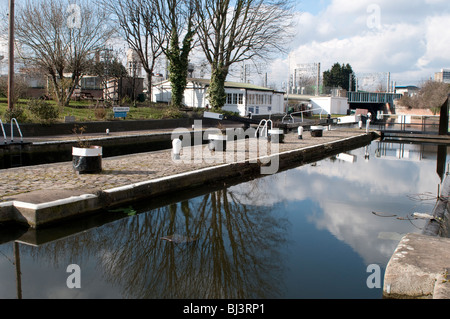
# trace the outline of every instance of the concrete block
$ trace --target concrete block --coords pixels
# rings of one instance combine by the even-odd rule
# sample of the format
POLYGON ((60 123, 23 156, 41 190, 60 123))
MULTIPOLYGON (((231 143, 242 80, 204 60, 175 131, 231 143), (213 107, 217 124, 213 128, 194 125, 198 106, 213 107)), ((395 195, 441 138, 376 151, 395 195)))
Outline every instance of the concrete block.
POLYGON ((385 273, 383 295, 386 298, 404 299, 413 298, 419 299, 420 298, 428 299, 437 298, 450 298, 450 289, 446 286, 437 286, 438 281, 440 281, 450 267, 450 238, 435 237, 418 234, 408 234, 403 237, 388 264, 385 273))

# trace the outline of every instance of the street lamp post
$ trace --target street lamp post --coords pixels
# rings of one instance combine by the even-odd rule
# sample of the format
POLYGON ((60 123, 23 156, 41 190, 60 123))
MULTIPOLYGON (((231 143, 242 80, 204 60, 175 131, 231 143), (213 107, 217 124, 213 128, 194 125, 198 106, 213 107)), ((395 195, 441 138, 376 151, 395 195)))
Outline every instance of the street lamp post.
POLYGON ((14 9, 15 5, 14 0, 9 0, 9 61, 8 84, 8 109, 11 111, 14 107, 14 100, 13 102, 14 94, 14 9))

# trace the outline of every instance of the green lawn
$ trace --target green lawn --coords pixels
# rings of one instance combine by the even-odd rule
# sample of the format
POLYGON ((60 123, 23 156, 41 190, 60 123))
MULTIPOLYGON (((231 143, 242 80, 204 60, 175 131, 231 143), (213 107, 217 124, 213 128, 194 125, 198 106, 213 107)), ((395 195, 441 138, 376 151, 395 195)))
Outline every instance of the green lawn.
MULTIPOLYGON (((104 107, 104 105, 97 105, 97 101, 71 101, 70 107, 65 107, 60 111, 58 119, 54 122, 65 122, 65 116, 74 116, 77 122, 114 120, 114 113, 112 107, 104 107)), ((160 104, 144 102, 139 103, 135 106, 131 105, 126 120, 164 119, 187 117, 187 113, 171 107, 166 104, 160 104)), ((28 99, 22 99, 17 102, 15 106, 24 110, 25 118, 18 121, 22 123, 40 123, 41 121, 30 113, 27 106, 28 99)), ((7 110, 7 98, 0 98, 0 117, 4 123, 7 122, 5 114, 7 110)), ((194 116, 201 116, 204 110, 200 109, 194 111, 194 116)), ((308 119, 319 119, 321 115, 314 115, 308 119)), ((55 101, 48 101, 52 105, 56 107, 55 101)), ((322 118, 326 118, 326 115, 322 115, 322 118)), ((120 105, 123 106, 130 106, 128 105, 120 105)), ((223 111, 222 113, 228 113, 223 111)))
MULTIPOLYGON (((87 101, 72 101, 69 107, 65 107, 59 112, 59 117, 55 122, 64 122, 65 116, 75 116, 76 121, 80 122, 87 121, 101 121, 114 119, 114 113, 112 107, 105 107, 102 105, 96 106, 97 102, 87 101)), ((158 104, 145 102, 137 104, 137 106, 130 106, 130 111, 127 116, 126 120, 153 119, 178 118, 186 116, 186 112, 180 111, 165 104, 158 104)), ((32 123, 39 122, 27 109, 27 99, 22 99, 17 102, 15 106, 24 109, 25 119, 20 122, 32 123)), ((3 98, 0 98, 0 116, 3 122, 6 122, 5 112, 7 111, 7 99, 3 98)), ((51 105, 56 106, 55 101, 48 101, 51 105)))

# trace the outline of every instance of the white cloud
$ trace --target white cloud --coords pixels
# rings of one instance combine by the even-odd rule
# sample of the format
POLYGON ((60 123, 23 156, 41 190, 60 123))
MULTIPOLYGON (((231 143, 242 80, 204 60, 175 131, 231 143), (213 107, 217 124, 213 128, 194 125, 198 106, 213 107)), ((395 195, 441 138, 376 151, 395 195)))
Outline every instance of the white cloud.
POLYGON ((259 206, 273 206, 285 202, 289 203, 314 202, 320 209, 321 213, 310 215, 310 221, 319 229, 324 229, 353 248, 367 263, 387 263, 398 242, 379 238, 382 233, 398 233, 398 235, 416 231, 415 226, 422 227, 422 221, 417 221, 414 226, 408 222, 400 221, 394 218, 390 219, 375 216, 372 211, 387 213, 405 217, 416 211, 431 213, 434 201, 414 201, 405 195, 413 197, 417 194, 426 194, 435 190, 439 179, 437 174, 429 174, 435 171, 436 163, 433 153, 423 153, 418 145, 405 146, 403 159, 397 159, 397 149, 384 145, 380 146, 383 154, 380 159, 375 155, 378 146, 375 142, 369 149, 370 159, 367 163, 364 159, 365 150, 361 149, 349 152, 357 157, 357 161, 353 163, 323 161, 313 167, 309 165, 230 188, 235 197, 239 198, 241 203, 259 206), (248 196, 249 185, 259 192, 251 192, 252 196, 248 196))
MULTIPOLYGON (((377 72, 391 72, 392 79, 399 84, 416 84, 431 77, 442 68, 450 66, 450 31, 447 26, 450 16, 450 8, 447 1, 441 0, 401 0, 397 1, 385 0, 335 0, 330 2, 327 8, 316 13, 304 12, 297 15, 298 32, 293 42, 290 59, 285 58, 282 62, 287 65, 290 60, 291 68, 296 64, 321 62, 323 70, 328 70, 335 62, 351 64, 355 72, 360 73, 377 72)), ((286 80, 287 74, 281 76, 279 71, 287 68, 280 65, 281 60, 277 60, 275 70, 270 76, 274 81, 281 82, 286 80)))
POLYGON ((448 29, 448 21, 450 21, 450 13, 449 15, 445 15, 433 17, 427 17, 425 24, 426 30, 425 29, 427 42, 426 43, 426 52, 419 62, 419 66, 425 67, 429 65, 433 67, 438 68, 443 67, 436 64, 441 63, 449 63, 449 58, 450 32, 444 30, 448 29))

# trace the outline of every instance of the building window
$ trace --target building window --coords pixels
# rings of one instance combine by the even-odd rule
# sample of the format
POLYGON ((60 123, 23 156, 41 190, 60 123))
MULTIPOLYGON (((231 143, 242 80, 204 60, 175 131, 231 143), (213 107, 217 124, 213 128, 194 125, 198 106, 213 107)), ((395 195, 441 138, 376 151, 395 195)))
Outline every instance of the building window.
POLYGON ((243 94, 232 93, 228 93, 227 95, 226 104, 231 105, 243 104, 243 94))
MULTIPOLYGON (((272 105, 273 101, 273 96, 270 94, 248 94, 247 97, 247 104, 263 106, 268 106, 272 105)), ((239 103, 241 104, 240 100, 240 96, 239 99, 239 103)))
POLYGON ((254 107, 249 107, 248 109, 249 113, 250 113, 254 114, 255 112, 254 107))
POLYGON ((255 114, 259 114, 259 106, 256 106, 255 109, 255 114))
POLYGON ((85 77, 87 78, 82 78, 80 82, 81 82, 80 85, 82 90, 91 90, 102 89, 100 81, 97 81, 97 78, 93 77, 85 77))
POLYGON ((227 94, 227 104, 230 104, 228 105, 232 104, 233 101, 232 100, 233 96, 232 98, 232 94, 227 94))

